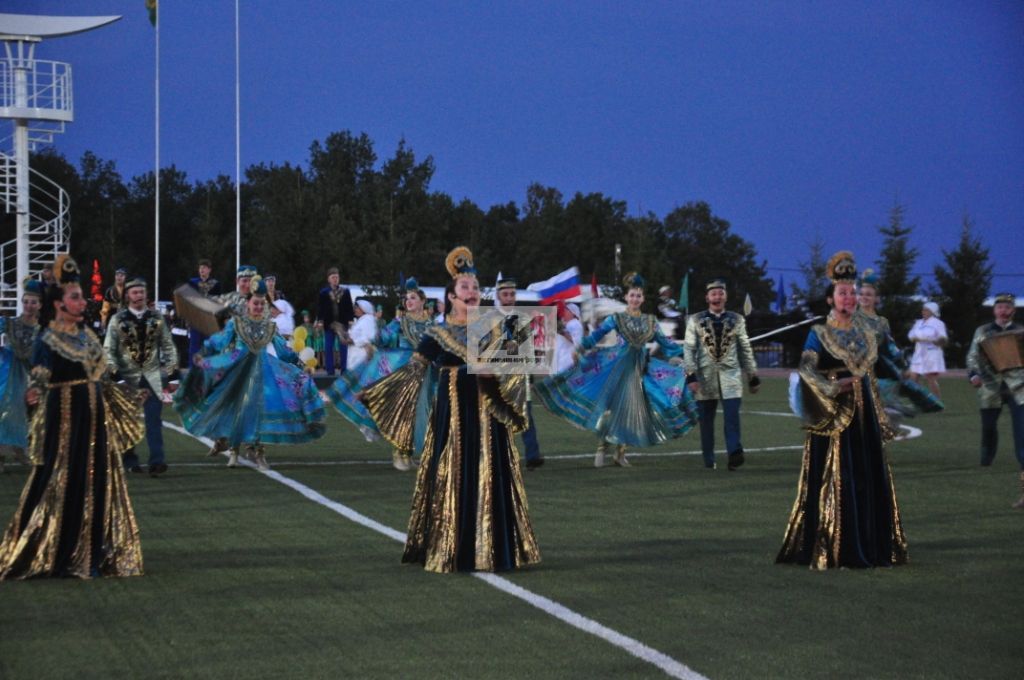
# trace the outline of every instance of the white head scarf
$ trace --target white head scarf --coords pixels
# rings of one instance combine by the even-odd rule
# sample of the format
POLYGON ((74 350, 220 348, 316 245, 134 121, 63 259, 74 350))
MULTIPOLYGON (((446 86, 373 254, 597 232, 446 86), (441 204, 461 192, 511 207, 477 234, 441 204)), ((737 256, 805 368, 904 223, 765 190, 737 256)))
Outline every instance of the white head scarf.
POLYGON ((924 304, 923 307, 929 310, 936 318, 940 317, 940 309, 937 303, 930 301, 924 304))
POLYGON ((370 315, 374 314, 374 307, 372 303, 364 299, 359 299, 356 303, 365 313, 370 315))

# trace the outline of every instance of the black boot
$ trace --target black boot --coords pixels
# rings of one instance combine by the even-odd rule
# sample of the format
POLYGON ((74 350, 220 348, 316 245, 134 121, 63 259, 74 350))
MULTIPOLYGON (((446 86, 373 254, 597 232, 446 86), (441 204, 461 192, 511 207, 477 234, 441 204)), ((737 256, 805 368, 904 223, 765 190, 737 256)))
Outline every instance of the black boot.
POLYGON ((742 448, 728 454, 728 465, 727 463, 728 470, 733 471, 743 465, 745 461, 744 452, 743 452, 742 448))

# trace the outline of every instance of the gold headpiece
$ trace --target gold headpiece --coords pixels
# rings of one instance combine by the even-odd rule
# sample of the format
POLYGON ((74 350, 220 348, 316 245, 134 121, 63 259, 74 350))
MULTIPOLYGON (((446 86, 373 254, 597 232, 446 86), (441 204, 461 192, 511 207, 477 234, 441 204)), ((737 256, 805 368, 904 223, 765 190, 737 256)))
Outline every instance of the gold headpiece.
POLYGON ((856 281, 857 273, 854 257, 852 252, 843 250, 838 252, 831 257, 826 266, 826 275, 831 282, 836 283, 840 281, 848 282, 852 282, 856 281))
POLYGON ((56 259, 53 266, 53 274, 58 284, 62 287, 68 284, 80 282, 80 270, 76 262, 71 258, 69 254, 61 254, 56 259))
POLYGON ((257 274, 250 277, 250 294, 258 296, 266 296, 268 292, 265 278, 257 274))
POLYGON ((460 246, 453 249, 447 256, 445 262, 446 269, 452 278, 455 279, 461 276, 471 276, 475 278, 477 273, 474 265, 472 252, 466 246, 460 246))
POLYGON ((630 272, 623 278, 623 284, 626 289, 637 288, 644 288, 646 285, 646 281, 641 275, 636 272, 630 272))

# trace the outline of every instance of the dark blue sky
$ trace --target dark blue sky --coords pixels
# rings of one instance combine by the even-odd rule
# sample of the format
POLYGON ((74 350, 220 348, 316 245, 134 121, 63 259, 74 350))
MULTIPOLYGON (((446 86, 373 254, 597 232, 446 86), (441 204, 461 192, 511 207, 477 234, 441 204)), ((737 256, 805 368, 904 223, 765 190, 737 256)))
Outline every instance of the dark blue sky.
MULTIPOLYGON (((921 255, 915 270, 927 273, 957 241, 965 212, 992 253, 997 276, 993 287, 1024 293, 1024 2, 687 2, 683 1, 379 2, 242 0, 242 162, 305 163, 310 143, 342 128, 370 135, 381 158, 390 157, 402 136, 421 158, 432 154, 437 170, 432 188, 483 206, 522 200, 531 181, 556 187, 565 194, 600 192, 627 202, 631 213, 651 211, 661 216, 689 200, 705 200, 768 260, 772 279, 807 258, 809 242, 820 235, 829 250, 854 249, 862 267, 878 259, 882 240, 876 231, 896 199, 903 204, 921 255)), ((55 146, 75 162, 86 149, 115 162, 126 178, 153 168, 153 35, 142 0, 76 2, 7 0, 4 11, 21 13, 124 14, 122 21, 92 33, 42 43, 36 57, 72 63, 77 117, 55 146)), ((234 172, 234 1, 161 1, 161 159, 200 180, 234 172)))

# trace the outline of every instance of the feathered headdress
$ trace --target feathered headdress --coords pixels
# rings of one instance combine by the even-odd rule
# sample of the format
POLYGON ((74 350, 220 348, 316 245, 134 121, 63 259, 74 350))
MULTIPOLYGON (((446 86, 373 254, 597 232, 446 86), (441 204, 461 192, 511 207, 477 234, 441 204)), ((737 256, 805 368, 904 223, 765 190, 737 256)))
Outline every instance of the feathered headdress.
POLYGON ((474 265, 472 252, 466 246, 459 246, 452 250, 447 256, 445 261, 445 265, 448 272, 453 279, 459 278, 461 276, 470 276, 475 278, 477 273, 474 265))
POLYGON ((53 274, 58 284, 62 287, 69 284, 80 282, 80 270, 76 262, 71 258, 69 254, 61 254, 56 259, 53 266, 53 274))
POLYGON ((623 282, 624 286, 627 290, 633 288, 644 288, 646 284, 645 279, 639 274, 635 272, 630 272, 624 277, 623 282))
POLYGON ((843 250, 838 252, 831 257, 826 266, 826 275, 831 282, 836 283, 841 281, 848 282, 856 281, 857 275, 856 266, 852 252, 843 250))
POLYGON ((250 282, 250 295, 266 296, 268 293, 265 279, 257 274, 251 277, 250 282))

